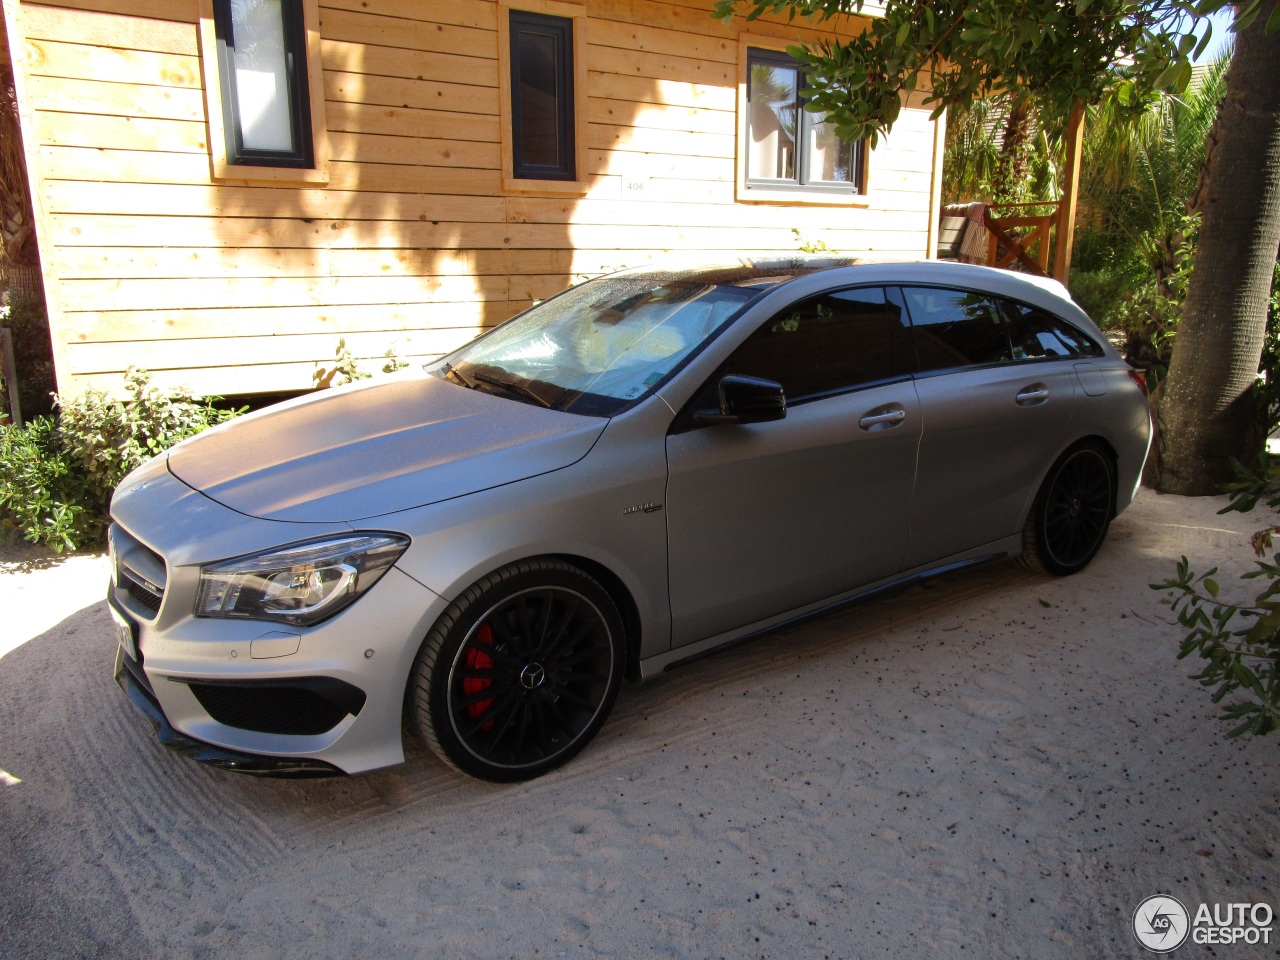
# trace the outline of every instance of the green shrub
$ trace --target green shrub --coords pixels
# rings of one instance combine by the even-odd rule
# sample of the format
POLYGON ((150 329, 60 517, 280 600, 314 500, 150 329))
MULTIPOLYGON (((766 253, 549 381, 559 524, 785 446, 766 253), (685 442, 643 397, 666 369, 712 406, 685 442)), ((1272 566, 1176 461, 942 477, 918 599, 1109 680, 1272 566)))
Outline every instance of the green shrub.
POLYGON ((53 417, 43 416, 31 420, 24 429, 13 425, 0 426, 0 532, 9 535, 16 532, 30 541, 50 546, 59 552, 65 549, 75 550, 82 538, 81 519, 84 514, 85 485, 83 479, 70 467, 57 422, 53 417))
POLYGON ((313 381, 317 389, 322 389, 349 384, 361 379, 367 379, 372 375, 362 369, 357 358, 350 352, 345 343, 345 338, 340 338, 337 345, 334 362, 331 367, 324 367, 317 364, 312 376, 313 381))
MULTIPOLYGON (((1181 660, 1196 652, 1205 664, 1192 678, 1213 689, 1211 701, 1223 703, 1222 720, 1234 723, 1227 736, 1268 734, 1280 727, 1280 552, 1267 561, 1266 557, 1280 526, 1272 525, 1257 531, 1252 538, 1257 568, 1240 576, 1242 581, 1260 581, 1252 600, 1233 601, 1221 598, 1216 566, 1201 575, 1192 570, 1186 556, 1181 558, 1174 576, 1150 588, 1170 592, 1168 602, 1186 632, 1177 655, 1181 660)), ((1273 511, 1280 507, 1280 462, 1269 460, 1264 453, 1258 471, 1250 471, 1233 461, 1237 479, 1226 488, 1232 500, 1220 513, 1232 511, 1250 512, 1263 500, 1273 511)))
POLYGON ((1119 242, 1115 236, 1087 227, 1079 231, 1073 256, 1069 287, 1074 300, 1103 330, 1123 330, 1128 332, 1145 319, 1143 315, 1155 291, 1155 281, 1146 267, 1130 248, 1119 242))
POLYGON ((131 470, 183 439, 234 416, 236 411, 221 410, 182 391, 169 395, 151 385, 146 372, 130 369, 125 377, 125 399, 115 400, 96 390, 71 398, 56 397, 57 415, 38 417, 25 428, 0 426, 0 530, 61 551, 100 545, 107 525, 109 501, 115 488, 131 470))
POLYGON ((1252 602, 1232 602, 1220 599, 1215 567, 1200 575, 1191 570, 1186 556, 1182 557, 1174 576, 1151 588, 1173 592, 1169 601, 1180 625, 1187 630, 1178 652, 1179 660, 1197 652, 1204 663, 1202 669, 1191 677, 1214 691, 1210 698, 1216 705, 1232 694, 1244 694, 1228 700, 1222 709, 1222 719, 1235 724, 1227 733, 1231 738, 1242 734, 1265 735, 1280 726, 1280 553, 1270 561, 1258 561, 1254 570, 1242 575, 1242 579, 1263 579, 1264 586, 1252 602))
MULTIPOLYGON (((359 361, 346 346, 344 338, 340 338, 336 347, 334 364, 330 367, 323 367, 317 363, 311 378, 317 389, 325 389, 336 386, 342 386, 374 376, 362 368, 359 361)), ((383 354, 384 363, 380 371, 385 374, 393 374, 408 367, 409 363, 400 358, 394 344, 383 354)))

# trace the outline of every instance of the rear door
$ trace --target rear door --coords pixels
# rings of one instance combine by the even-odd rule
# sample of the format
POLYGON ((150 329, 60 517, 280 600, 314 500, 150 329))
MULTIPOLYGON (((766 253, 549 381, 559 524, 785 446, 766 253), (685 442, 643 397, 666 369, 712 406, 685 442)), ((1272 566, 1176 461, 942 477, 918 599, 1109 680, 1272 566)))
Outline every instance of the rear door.
POLYGON ((1070 348, 1047 329, 1024 317, 1015 305, 983 293, 931 287, 906 287, 902 289, 922 370, 916 377, 923 421, 918 477, 911 512, 911 537, 905 563, 907 569, 966 551, 1017 533, 1026 507, 1045 471, 1072 438, 1078 388, 1070 348))
POLYGON ((916 363, 902 312, 878 287, 838 291, 807 299, 765 321, 723 364, 692 405, 715 407, 720 375, 742 374, 781 382, 789 403, 785 419, 769 423, 694 426, 688 416, 678 419, 667 441, 669 477, 666 506, 674 648, 840 593, 899 571, 904 556, 921 420, 912 374, 916 363))

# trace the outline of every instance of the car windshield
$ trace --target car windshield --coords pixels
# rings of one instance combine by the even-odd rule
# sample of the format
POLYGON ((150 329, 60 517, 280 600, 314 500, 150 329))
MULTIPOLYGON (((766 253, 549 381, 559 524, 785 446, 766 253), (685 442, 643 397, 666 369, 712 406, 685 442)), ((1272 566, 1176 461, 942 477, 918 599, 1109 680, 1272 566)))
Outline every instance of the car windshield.
POLYGON ((573 288, 529 310, 447 356, 426 366, 427 372, 464 386, 563 411, 596 416, 612 416, 650 393, 764 290, 755 284, 731 285, 648 274, 602 278, 573 288))

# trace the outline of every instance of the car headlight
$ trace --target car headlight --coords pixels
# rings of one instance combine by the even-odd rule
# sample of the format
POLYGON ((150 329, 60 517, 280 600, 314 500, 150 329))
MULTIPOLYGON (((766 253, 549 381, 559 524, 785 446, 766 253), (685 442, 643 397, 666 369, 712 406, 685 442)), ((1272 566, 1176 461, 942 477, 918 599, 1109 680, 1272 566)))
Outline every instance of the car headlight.
POLYGON ((361 533, 301 543, 220 562, 202 568, 196 616, 274 620, 302 626, 312 625, 339 612, 372 587, 408 547, 408 537, 381 533, 361 533))

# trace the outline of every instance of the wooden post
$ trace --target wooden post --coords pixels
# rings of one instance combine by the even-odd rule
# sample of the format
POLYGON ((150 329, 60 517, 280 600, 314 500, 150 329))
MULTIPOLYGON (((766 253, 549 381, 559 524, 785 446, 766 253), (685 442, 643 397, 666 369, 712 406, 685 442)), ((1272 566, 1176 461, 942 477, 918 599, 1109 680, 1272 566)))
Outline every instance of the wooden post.
POLYGON ((1075 220, 1079 185, 1083 124, 1085 109, 1082 102, 1077 101, 1072 110, 1066 134, 1066 142, 1063 190, 1059 209, 1057 227, 1057 241, 1054 262, 1053 277, 1064 284, 1068 281, 1073 249, 1075 220))
POLYGON ((7 328, 0 328, 0 371, 7 387, 10 415, 13 423, 19 427, 23 426, 19 397, 16 364, 13 350, 11 331, 7 328))
POLYGON ((947 114, 945 110, 934 122, 934 137, 929 208, 929 223, 925 256, 929 259, 936 259, 938 255, 939 238, 942 210, 941 202, 947 114))

